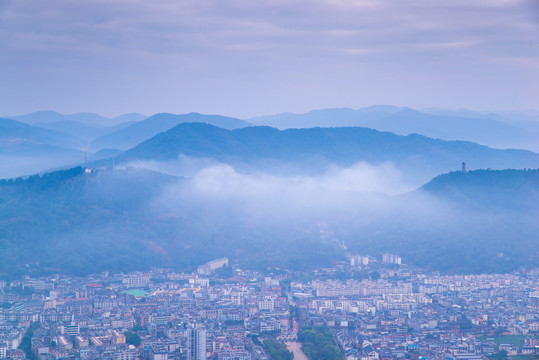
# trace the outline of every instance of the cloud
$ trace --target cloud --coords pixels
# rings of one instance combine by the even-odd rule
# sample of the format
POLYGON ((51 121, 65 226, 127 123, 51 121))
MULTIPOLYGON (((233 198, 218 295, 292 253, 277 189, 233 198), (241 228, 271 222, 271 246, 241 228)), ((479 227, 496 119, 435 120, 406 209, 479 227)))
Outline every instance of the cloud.
MULTIPOLYGON (((57 0, 45 3, 40 1, 8 2, 0 17, 3 21, 2 30, 4 45, 15 46, 19 40, 24 39, 23 46, 40 46, 38 39, 50 44, 63 45, 67 54, 73 50, 72 46, 80 46, 79 52, 85 46, 91 51, 97 49, 107 49, 112 52, 132 51, 138 48, 153 54, 182 54, 191 52, 201 55, 200 51, 211 53, 223 51, 228 45, 241 43, 246 44, 263 40, 271 48, 291 49, 297 46, 296 55, 308 49, 319 54, 331 50, 336 34, 344 34, 344 41, 350 41, 350 34, 356 35, 352 41, 372 46, 383 46, 399 44, 430 42, 435 38, 442 43, 461 42, 463 37, 479 35, 494 31, 498 35, 501 30, 510 30, 506 37, 511 37, 519 28, 513 21, 519 20, 522 25, 522 10, 514 1, 484 2, 471 3, 460 1, 445 3, 426 1, 416 1, 405 5, 399 1, 386 0, 381 1, 302 0, 291 3, 287 1, 183 1, 179 2, 163 0, 151 2, 102 1, 96 0, 75 4, 69 1, 57 0), (7 36, 14 36, 10 42, 7 36)), ((226 56, 234 56, 230 53, 220 53, 226 56)), ((530 41, 532 33, 525 37, 530 41)), ((498 46, 510 46, 500 42, 498 46)))
MULTIPOLYGON (((194 111, 224 113, 239 116, 291 110, 300 111, 329 106, 360 106, 380 102, 412 106, 449 105, 453 107, 468 106, 462 99, 469 98, 466 90, 451 84, 451 79, 460 77, 479 85, 506 69, 522 75, 537 70, 530 62, 489 62, 495 57, 537 58, 538 20, 529 14, 529 7, 518 1, 440 1, 352 0, 245 1, 190 0, 184 1, 160 0, 153 1, 95 0, 75 3, 67 0, 29 1, 5 1, 0 9, 0 49, 4 55, 0 61, 0 75, 4 80, 0 93, 6 100, 0 112, 15 113, 29 103, 36 109, 53 108, 66 112, 85 110, 111 112, 139 111, 144 113, 194 111), (442 80, 446 86, 441 97, 434 91, 442 80), (410 83, 423 85, 410 92, 410 83), (483 73, 473 72, 481 66, 483 73)), ((487 86, 484 99, 474 96, 474 101, 489 104, 488 99, 501 99, 509 105, 532 97, 522 97, 517 82, 501 87, 487 86), (516 96, 502 96, 507 92, 516 96)))
POLYGON ((410 190, 410 188, 401 183, 402 179, 399 172, 390 164, 386 164, 379 166, 374 166, 364 163, 359 163, 349 168, 333 168, 319 176, 304 176, 282 177, 262 173, 250 174, 244 174, 236 171, 232 166, 222 164, 203 169, 193 177, 191 190, 198 194, 214 197, 245 197, 270 198, 278 194, 289 195, 302 193, 306 195, 323 194, 330 197, 338 193, 389 193, 393 194, 410 190))
MULTIPOLYGON (((239 171, 230 165, 216 164, 202 168, 191 177, 166 188, 154 204, 156 211, 184 213, 197 213, 202 211, 204 217, 213 216, 220 218, 266 218, 273 221, 288 221, 293 218, 302 221, 314 217, 319 219, 335 217, 342 213, 381 211, 392 201, 390 196, 410 191, 414 188, 403 181, 400 172, 390 163, 375 166, 365 163, 359 163, 347 168, 333 167, 318 175, 309 175, 279 176, 260 171, 249 173, 239 171)), ((161 169, 171 166, 166 164, 161 169)))

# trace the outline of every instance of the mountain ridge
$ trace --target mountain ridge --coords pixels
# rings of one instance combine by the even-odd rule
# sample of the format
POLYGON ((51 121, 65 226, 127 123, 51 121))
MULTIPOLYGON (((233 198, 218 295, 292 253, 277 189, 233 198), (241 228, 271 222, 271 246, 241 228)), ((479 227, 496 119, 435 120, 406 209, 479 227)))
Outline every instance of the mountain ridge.
POLYGON ((261 164, 264 160, 302 164, 318 164, 322 167, 332 163, 344 165, 350 165, 361 161, 373 164, 391 162, 401 166, 403 170, 409 173, 426 170, 427 178, 459 168, 463 161, 467 162, 470 168, 532 168, 539 167, 539 154, 526 150, 501 150, 463 141, 447 141, 430 138, 416 134, 405 136, 359 127, 296 129, 279 130, 274 128, 255 126, 232 130, 228 130, 201 123, 184 123, 143 142, 119 155, 116 159, 118 163, 136 160, 153 160, 164 161, 177 159, 180 155, 212 158, 216 160, 232 163, 261 164))
POLYGON ((539 151, 534 141, 538 123, 525 123, 521 121, 516 121, 497 114, 486 114, 465 110, 453 110, 434 109, 416 110, 406 107, 398 107, 386 105, 380 105, 360 109, 340 108, 314 110, 303 114, 285 113, 252 118, 248 120, 259 125, 273 126, 280 129, 297 128, 357 126, 367 127, 382 131, 388 131, 403 135, 416 133, 431 137, 447 140, 465 140, 479 143, 496 148, 525 148, 539 151))

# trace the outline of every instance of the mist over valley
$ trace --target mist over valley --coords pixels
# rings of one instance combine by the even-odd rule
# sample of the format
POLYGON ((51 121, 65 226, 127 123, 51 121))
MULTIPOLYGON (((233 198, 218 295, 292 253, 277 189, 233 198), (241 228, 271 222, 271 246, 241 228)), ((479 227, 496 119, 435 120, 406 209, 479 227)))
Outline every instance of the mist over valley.
MULTIPOLYGON (((406 113, 413 124, 413 111, 386 106, 354 110, 329 110, 275 118, 303 128, 282 130, 221 116, 156 114, 147 118, 134 114, 107 120, 94 114, 62 115, 50 111, 1 120, 2 180, 0 187, 0 237, 3 247, 1 272, 25 271, 24 263, 43 273, 67 271, 84 274, 92 271, 148 268, 160 264, 186 272, 211 259, 225 256, 242 265, 259 269, 284 268, 308 269, 334 265, 350 252, 379 256, 386 252, 398 252, 408 264, 448 272, 485 272, 508 271, 537 264, 538 171, 505 169, 539 169, 539 155, 529 150, 496 149, 471 142, 435 139, 416 134, 401 135, 355 126, 359 115, 371 118, 373 124, 406 113), (335 124, 347 127, 302 127, 311 125, 321 126, 335 124), (472 171, 462 172, 462 161, 472 171)), ((469 119, 470 124, 494 131, 488 120, 484 123, 469 119)), ((250 120, 256 123, 278 121, 268 117, 250 120)), ((430 115, 418 114, 418 126, 430 115)))

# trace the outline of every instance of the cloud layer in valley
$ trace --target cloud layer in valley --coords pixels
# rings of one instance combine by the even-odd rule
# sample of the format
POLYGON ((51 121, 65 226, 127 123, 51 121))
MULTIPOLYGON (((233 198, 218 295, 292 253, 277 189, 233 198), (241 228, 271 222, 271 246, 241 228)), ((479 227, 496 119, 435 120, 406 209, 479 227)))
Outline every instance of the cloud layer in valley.
MULTIPOLYGON (((156 209, 163 212, 163 207, 169 211, 182 213, 202 210, 205 217, 211 213, 215 216, 232 217, 258 217, 279 221, 286 221, 293 219, 300 221, 316 218, 329 218, 343 214, 360 212, 364 213, 388 211, 397 204, 398 196, 414 190, 416 186, 405 182, 399 170, 389 163, 374 166, 367 163, 358 163, 350 167, 342 167, 332 166, 322 173, 314 175, 276 175, 272 173, 260 171, 246 172, 238 170, 227 164, 216 163, 201 167, 189 176, 176 183, 165 188, 162 195, 154 203, 156 209)), ((185 174, 176 163, 136 163, 129 164, 154 170, 166 171, 185 174)))

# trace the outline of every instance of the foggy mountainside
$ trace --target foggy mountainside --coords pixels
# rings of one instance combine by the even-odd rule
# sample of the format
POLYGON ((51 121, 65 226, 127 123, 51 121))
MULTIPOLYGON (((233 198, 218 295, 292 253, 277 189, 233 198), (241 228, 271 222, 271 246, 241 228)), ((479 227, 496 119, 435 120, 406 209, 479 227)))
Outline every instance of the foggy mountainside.
POLYGON ((372 184, 379 182, 387 169, 364 164, 342 169, 320 176, 298 177, 278 177, 261 173, 251 174, 242 173, 227 165, 220 164, 206 168, 191 178, 180 178, 140 169, 127 169, 86 173, 80 167, 22 179, 0 181, 0 272, 22 273, 27 263, 35 273, 65 272, 79 274, 102 270, 125 271, 165 265, 178 270, 191 270, 206 261, 225 255, 236 263, 258 269, 281 267, 304 269, 327 266, 344 257, 346 250, 377 256, 390 249, 402 255, 403 262, 448 272, 479 272, 506 271, 537 264, 539 226, 536 220, 539 215, 537 203, 539 176, 538 170, 523 170, 455 172, 440 176, 417 190, 393 196, 372 192, 372 184), (343 186, 343 179, 353 179, 353 186, 343 186))
MULTIPOLYGON (((28 175, 60 167, 83 163, 87 152, 85 148, 94 137, 119 129, 131 123, 128 119, 136 119, 136 114, 129 114, 119 117, 120 120, 127 120, 114 126, 104 127, 99 127, 90 123, 110 120, 95 114, 86 114, 64 115, 53 112, 40 112, 18 117, 19 120, 0 118, 0 177, 6 178, 24 175, 28 175), (29 120, 33 125, 22 121, 29 120)), ((88 154, 90 159, 100 158, 88 154)))
POLYGON ((82 144, 82 140, 64 134, 53 130, 45 129, 23 123, 15 120, 0 118, 0 173, 3 178, 30 174, 61 166, 80 163, 84 158, 84 153, 74 148, 82 144))
POLYGON ((117 163, 138 160, 151 160, 164 161, 177 159, 179 155, 208 158, 235 164, 249 165, 249 168, 269 168, 282 166, 287 163, 305 170, 317 171, 333 164, 349 166, 360 161, 376 164, 391 162, 402 171, 405 178, 419 184, 441 173, 459 168, 462 161, 466 161, 470 168, 539 168, 539 155, 530 151, 520 150, 498 150, 468 142, 436 140, 419 135, 399 136, 392 133, 357 127, 345 128, 320 128, 279 130, 268 127, 248 127, 231 131, 201 123, 186 123, 181 124, 142 143, 116 157, 117 163))
POLYGON ((539 132, 537 121, 526 121, 527 117, 521 113, 509 113, 504 116, 493 113, 484 114, 470 111, 454 111, 438 109, 415 110, 408 108, 401 108, 393 106, 372 106, 356 110, 345 108, 314 110, 304 114, 297 114, 289 113, 253 118, 248 120, 258 125, 267 125, 281 129, 294 128, 327 127, 358 126, 371 128, 382 131, 388 131, 401 135, 408 135, 414 133, 446 140, 464 140, 498 148, 525 148, 535 151, 539 150, 535 141, 539 132))

